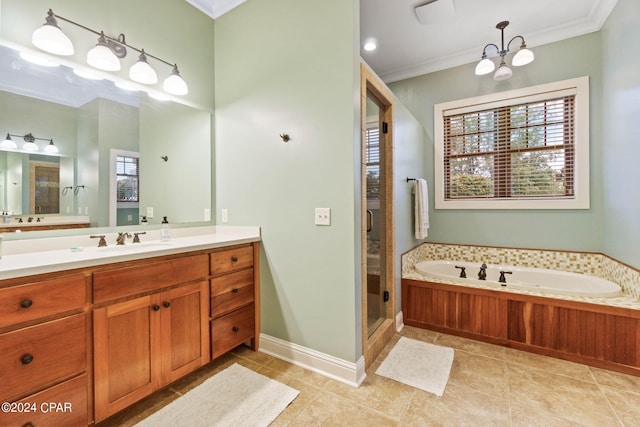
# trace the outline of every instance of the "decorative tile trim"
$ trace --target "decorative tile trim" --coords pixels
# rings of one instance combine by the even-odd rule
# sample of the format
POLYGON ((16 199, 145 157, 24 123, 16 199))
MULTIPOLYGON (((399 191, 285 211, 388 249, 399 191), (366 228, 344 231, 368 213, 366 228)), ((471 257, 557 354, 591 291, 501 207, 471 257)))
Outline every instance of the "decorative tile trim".
POLYGON ((424 243, 402 255, 402 277, 415 277, 416 272, 412 267, 418 262, 424 260, 452 260, 478 263, 499 264, 526 267, 540 268, 586 274, 602 278, 611 281, 620 285, 625 293, 637 301, 640 301, 640 272, 603 254, 583 252, 576 252, 530 249, 524 249, 433 243, 424 243))

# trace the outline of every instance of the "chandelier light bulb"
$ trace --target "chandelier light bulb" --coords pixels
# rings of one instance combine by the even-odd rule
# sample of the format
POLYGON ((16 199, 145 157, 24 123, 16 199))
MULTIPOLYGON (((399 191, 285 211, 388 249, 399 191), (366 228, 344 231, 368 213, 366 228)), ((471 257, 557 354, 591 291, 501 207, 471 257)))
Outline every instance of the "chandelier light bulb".
POLYGON ((493 77, 495 81, 500 81, 509 79, 512 75, 512 71, 506 64, 505 65, 504 60, 500 63, 500 65, 493 77))
POLYGON ((525 45, 523 45, 516 54, 512 57, 512 66, 521 66, 526 65, 532 62, 535 58, 533 53, 531 50, 527 49, 525 45))
POLYGON ((483 75, 488 74, 494 71, 495 67, 495 66, 494 62, 487 58, 486 59, 486 55, 483 55, 483 59, 476 65, 475 72, 476 75, 483 75))

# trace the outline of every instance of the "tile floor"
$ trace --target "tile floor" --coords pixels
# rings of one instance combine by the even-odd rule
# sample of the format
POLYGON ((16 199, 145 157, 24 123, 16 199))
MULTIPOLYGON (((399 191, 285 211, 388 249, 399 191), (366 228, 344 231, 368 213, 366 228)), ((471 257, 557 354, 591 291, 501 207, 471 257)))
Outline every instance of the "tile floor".
POLYGON ((361 387, 355 388, 245 347, 240 347, 164 390, 100 424, 100 426, 131 426, 221 370, 235 362, 299 390, 300 394, 284 412, 273 422, 271 426, 347 426, 351 427, 408 426, 640 426, 640 378, 510 349, 410 327, 405 327, 386 348, 367 373, 367 378, 361 387), (400 335, 454 348, 455 354, 449 382, 442 398, 377 375, 374 372, 400 335))

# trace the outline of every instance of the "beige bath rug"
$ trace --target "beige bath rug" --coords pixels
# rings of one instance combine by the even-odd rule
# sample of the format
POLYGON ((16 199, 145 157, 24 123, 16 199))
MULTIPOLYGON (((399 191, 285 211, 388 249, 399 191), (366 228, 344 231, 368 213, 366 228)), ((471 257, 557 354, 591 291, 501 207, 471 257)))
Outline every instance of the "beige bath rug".
POLYGON ((238 426, 248 427, 257 426, 267 426, 300 394, 297 390, 259 374, 238 364, 234 364, 209 379, 136 425, 142 427, 221 426, 219 427, 238 426))
POLYGON ((454 356, 454 349, 431 344, 407 338, 402 336, 376 371, 377 375, 384 376, 440 396, 444 393, 448 380, 454 356))

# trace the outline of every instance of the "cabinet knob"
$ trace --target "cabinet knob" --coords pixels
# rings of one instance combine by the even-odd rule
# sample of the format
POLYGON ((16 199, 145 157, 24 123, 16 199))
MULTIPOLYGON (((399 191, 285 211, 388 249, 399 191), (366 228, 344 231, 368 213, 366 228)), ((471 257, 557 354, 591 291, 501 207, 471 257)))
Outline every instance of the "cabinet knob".
POLYGON ((33 423, 29 422, 29 423, 23 425, 23 427, 35 427, 33 423))
POLYGON ((232 262, 234 263, 238 261, 238 257, 236 256, 232 256, 231 259, 232 262))
POLYGON ((25 354, 20 359, 22 364, 25 365, 30 364, 33 360, 33 356, 30 354, 25 354))
POLYGON ((164 303, 163 301, 163 305, 165 308, 169 308, 171 304, 169 301, 165 301, 164 303))
POLYGON ((26 309, 32 306, 33 303, 32 300, 28 299, 26 299, 22 301, 20 305, 22 308, 26 309))
POLYGON ((239 331, 239 327, 235 326, 233 326, 232 330, 237 333, 239 331))
POLYGON ((233 288, 232 291, 234 293, 238 293, 239 289, 237 288, 233 288))
POLYGON ((155 303, 152 307, 153 312, 154 311, 158 311, 160 310, 160 306, 156 304, 155 303))

